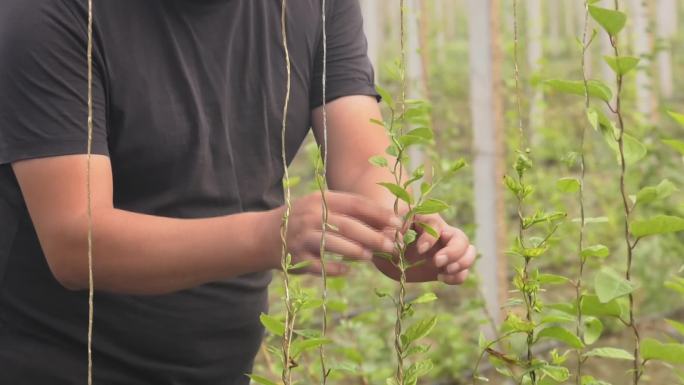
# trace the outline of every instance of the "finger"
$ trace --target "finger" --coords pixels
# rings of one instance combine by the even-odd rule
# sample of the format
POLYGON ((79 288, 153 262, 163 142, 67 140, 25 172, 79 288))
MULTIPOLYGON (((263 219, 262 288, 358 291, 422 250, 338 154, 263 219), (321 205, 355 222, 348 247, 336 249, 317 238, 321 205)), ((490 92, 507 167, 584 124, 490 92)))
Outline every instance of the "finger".
MULTIPOLYGON (((327 276, 333 277, 345 275, 349 272, 349 266, 341 262, 335 261, 325 261, 325 271, 327 276)), ((322 275, 323 269, 323 263, 319 260, 313 260, 307 269, 307 272, 314 275, 322 275)))
POLYGON ((438 279, 443 283, 451 285, 459 285, 465 282, 469 274, 469 270, 465 269, 455 274, 439 274, 438 279))
POLYGON ((444 271, 447 274, 455 274, 463 270, 470 269, 475 261, 477 255, 477 251, 474 246, 470 245, 467 250, 463 257, 454 262, 449 263, 445 268, 444 271))
POLYGON ((395 246, 392 240, 393 235, 389 236, 384 233, 364 224, 356 219, 348 216, 336 214, 332 214, 329 219, 329 223, 335 226, 338 234, 345 238, 362 245, 365 249, 390 253, 394 251, 395 246))
POLYGON ((441 268, 452 262, 455 262, 462 258, 468 249, 469 245, 468 238, 459 230, 462 235, 455 233, 449 240, 449 241, 445 247, 437 251, 434 258, 434 263, 436 267, 441 268))
POLYGON ((447 244, 456 238, 461 238, 468 244, 470 244, 470 241, 467 235, 463 231, 458 228, 451 226, 445 226, 440 233, 440 241, 445 245, 447 244))
POLYGON ((353 217, 377 229, 382 229, 386 227, 401 228, 403 221, 391 209, 381 206, 376 202, 364 197, 356 195, 340 193, 333 193, 331 192, 328 199, 328 205, 331 211, 353 217))
POLYGON ((418 238, 416 242, 417 247, 417 251, 421 254, 425 253, 435 246, 439 239, 433 236, 422 228, 418 223, 423 223, 431 227, 436 230, 439 235, 444 224, 435 219, 428 219, 418 218, 416 226, 422 234, 418 238))
MULTIPOLYGON (((361 244, 347 239, 340 235, 330 232, 326 232, 325 239, 325 251, 343 256, 343 257, 355 260, 368 260, 372 259, 372 251, 363 247, 361 244)), ((320 256, 320 251, 322 232, 320 231, 309 232, 304 241, 305 249, 318 256, 320 256)))

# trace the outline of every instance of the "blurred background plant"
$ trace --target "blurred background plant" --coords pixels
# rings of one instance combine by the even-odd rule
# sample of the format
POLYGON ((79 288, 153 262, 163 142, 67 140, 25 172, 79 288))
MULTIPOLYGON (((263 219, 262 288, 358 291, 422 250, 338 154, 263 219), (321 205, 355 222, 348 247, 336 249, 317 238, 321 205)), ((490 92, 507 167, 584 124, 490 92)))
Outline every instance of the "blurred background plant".
MULTIPOLYGON (((421 116, 433 129, 435 139, 411 152, 411 168, 440 169, 463 157, 471 166, 436 187, 433 196, 451 204, 443 214, 449 222, 463 229, 483 253, 477 271, 464 286, 451 287, 435 283, 408 286, 407 298, 416 299, 427 293, 436 293, 437 301, 425 296, 419 312, 437 316, 437 325, 424 342, 431 346, 426 355, 435 366, 419 384, 471 384, 474 365, 480 353, 480 333, 493 338, 493 325, 500 325, 513 278, 516 259, 505 253, 517 236, 516 198, 504 190, 503 175, 519 144, 513 56, 514 44, 512 0, 407 0, 407 74, 410 99, 424 99, 421 116), (489 145, 483 145, 481 135, 489 135, 489 145), (482 202, 483 190, 491 198, 482 202)), ((563 191, 558 179, 578 176, 581 128, 589 125, 583 98, 559 92, 544 81, 551 79, 583 79, 579 62, 585 11, 583 0, 520 0, 518 20, 523 119, 534 154, 534 168, 526 171, 526 181, 536 189, 530 199, 530 206, 569 214, 550 240, 550 251, 536 262, 544 272, 575 278, 577 274, 577 240, 579 211, 576 196, 563 191)), ((620 0, 621 9, 630 16, 618 39, 623 54, 641 58, 638 68, 625 79, 622 97, 624 118, 632 136, 640 138, 649 155, 628 168, 627 190, 636 193, 645 186, 655 186, 667 178, 675 188, 668 197, 639 208, 646 215, 663 214, 684 217, 684 154, 663 144, 663 139, 684 140, 684 128, 667 111, 684 111, 684 58, 679 49, 684 44, 684 31, 677 25, 684 8, 681 0, 620 0)), ((392 303, 375 294, 395 291, 396 283, 385 278, 371 266, 358 263, 348 277, 328 279, 329 339, 326 349, 331 384, 384 384, 394 371, 393 333, 395 312, 392 303)), ((662 343, 683 342, 684 301, 680 269, 684 262, 684 234, 675 233, 641 239, 632 265, 632 278, 640 288, 633 294, 643 339, 655 338, 662 343)), ((592 288, 595 274, 605 266, 624 271, 623 210, 615 155, 599 131, 588 129, 585 141, 587 175, 585 183, 586 245, 605 244, 611 255, 587 260, 585 284, 592 288)), ((398 68, 400 15, 397 0, 362 0, 370 57, 374 64, 378 83, 392 95, 398 95, 401 86, 398 68)), ((290 168, 292 193, 294 197, 318 190, 314 176, 317 147, 310 137, 290 168)), ((610 41, 599 33, 587 52, 586 75, 614 87, 615 75, 602 57, 612 55, 610 41)), ((595 359, 587 361, 584 373, 612 384, 628 384, 632 379, 629 361, 595 359)), ((684 383, 680 364, 649 362, 641 383, 666 384, 684 383)), ((254 373, 279 379, 278 336, 268 335, 257 361, 254 373)), ((598 346, 630 347, 632 336, 619 321, 605 318, 598 346)), ((316 349, 302 353, 296 372, 300 383, 318 383, 320 375, 316 349)), ((573 286, 546 286, 539 296, 544 303, 571 302, 575 295, 573 286)), ((321 298, 319 278, 299 276, 290 278, 305 298, 321 298)), ((301 330, 320 330, 320 310, 313 306, 300 310, 297 327, 301 330)), ((277 275, 271 287, 271 315, 283 314, 283 287, 277 275)), ((507 384, 486 362, 480 371, 494 384, 507 384)), ((537 348, 561 353, 572 348, 562 345, 541 343, 537 348)), ((612 9, 614 0, 595 1, 596 5, 612 9)), ((593 20, 588 31, 601 29, 593 20)), ((430 171, 423 177, 431 181, 430 171)))

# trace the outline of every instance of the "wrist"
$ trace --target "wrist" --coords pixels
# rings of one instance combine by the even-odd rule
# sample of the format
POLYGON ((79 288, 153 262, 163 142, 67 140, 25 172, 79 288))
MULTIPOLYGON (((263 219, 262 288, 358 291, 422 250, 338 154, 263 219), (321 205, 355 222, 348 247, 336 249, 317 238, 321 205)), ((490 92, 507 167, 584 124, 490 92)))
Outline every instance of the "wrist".
POLYGON ((256 221, 257 235, 256 240, 259 254, 264 261, 268 269, 280 269, 281 265, 282 244, 280 234, 282 219, 284 212, 284 205, 270 210, 261 212, 256 221))

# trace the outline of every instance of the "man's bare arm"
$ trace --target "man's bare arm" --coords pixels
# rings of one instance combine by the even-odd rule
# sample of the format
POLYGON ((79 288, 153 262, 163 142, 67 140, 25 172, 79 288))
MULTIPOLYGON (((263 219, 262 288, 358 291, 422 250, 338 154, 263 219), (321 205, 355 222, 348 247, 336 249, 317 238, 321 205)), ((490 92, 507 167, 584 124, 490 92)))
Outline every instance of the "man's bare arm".
MULTIPOLYGON (((178 219, 133 213, 113 207, 111 164, 106 156, 92 156, 92 192, 94 281, 96 289, 127 294, 163 294, 193 287, 209 282, 279 267, 281 254, 280 229, 283 207, 261 212, 251 212, 204 219, 178 219)), ((70 155, 14 162, 13 167, 48 263, 56 279, 64 286, 71 289, 84 289, 88 286, 87 233, 86 155, 70 155)), ((373 251, 387 249, 387 239, 380 230, 400 221, 390 211, 377 208, 364 198, 347 194, 332 194, 328 197, 332 213, 331 218, 342 232, 337 235, 329 234, 331 251, 355 259, 370 259, 373 251)), ((288 234, 288 245, 297 262, 308 259, 311 263, 306 271, 316 273, 319 268, 320 211, 321 203, 317 193, 294 201, 288 234)), ((330 274, 343 274, 346 269, 342 264, 332 264, 330 274)))
MULTIPOLYGON (((108 157, 93 155, 92 170, 94 279, 97 289, 136 294, 159 294, 192 287, 204 283, 251 272, 267 270, 277 266, 277 244, 273 245, 271 234, 277 234, 279 220, 275 211, 248 213, 205 219, 177 219, 152 216, 115 209, 112 203, 112 181, 110 161, 108 157)), ((49 265, 56 279, 71 290, 87 288, 88 277, 87 262, 87 222, 86 155, 73 155, 15 162, 13 167, 49 265)))

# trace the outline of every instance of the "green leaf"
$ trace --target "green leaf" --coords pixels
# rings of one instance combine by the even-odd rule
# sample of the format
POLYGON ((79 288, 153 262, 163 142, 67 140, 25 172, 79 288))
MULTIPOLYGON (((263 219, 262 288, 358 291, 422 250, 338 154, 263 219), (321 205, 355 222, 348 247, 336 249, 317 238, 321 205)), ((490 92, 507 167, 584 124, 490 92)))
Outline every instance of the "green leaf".
POLYGON ((429 292, 423 294, 409 303, 414 304, 423 304, 433 302, 437 300, 438 298, 436 294, 431 292, 429 292))
POLYGON ((285 331, 285 326, 283 322, 267 314, 263 313, 260 316, 260 320, 263 326, 272 334, 279 336, 283 336, 285 331))
POLYGON ((611 36, 615 36, 625 27, 627 16, 624 12, 614 10, 595 6, 589 6, 589 12, 592 18, 611 36))
POLYGON ((568 380, 570 373, 568 369, 564 367, 560 366, 549 365, 545 365, 540 369, 542 373, 550 378, 557 383, 562 383, 568 380))
POLYGON ((610 253, 609 249, 605 246, 600 244, 598 245, 594 245, 586 248, 581 252, 580 256, 583 258, 597 257, 602 258, 608 257, 610 253))
POLYGON ((560 275, 550 274, 541 274, 538 278, 538 282, 543 285, 554 285, 565 284, 569 282, 569 278, 560 275))
POLYGON ((598 318, 594 317, 586 317, 583 319, 584 329, 584 334, 583 339, 586 345, 590 345, 594 344, 601 337, 603 330, 603 324, 598 318))
POLYGON ((422 229, 434 238, 439 239, 440 237, 439 233, 432 227, 429 225, 425 223, 419 222, 414 222, 414 224, 422 229))
POLYGON ((405 384, 413 384, 421 377, 429 373, 434 367, 432 361, 428 359, 413 364, 406 370, 405 377, 405 384))
POLYGON ((389 107, 389 108, 394 110, 396 106, 395 105, 394 101, 389 92, 380 86, 376 84, 376 90, 382 99, 389 107))
POLYGON ((411 244, 416 240, 417 234, 415 230, 411 229, 410 229, 404 234, 403 239, 404 243, 407 245, 411 244))
POLYGON ((579 349, 585 346, 580 339, 573 333, 569 331, 564 328, 556 326, 552 326, 541 330, 537 336, 538 339, 547 338, 562 342, 571 347, 579 349))
POLYGON ((292 352, 292 357, 296 358, 302 353, 319 347, 323 345, 328 344, 333 341, 327 338, 310 338, 308 339, 298 339, 292 342, 291 350, 292 352))
POLYGON ((562 178, 557 181, 556 186, 559 191, 565 193, 574 193, 579 191, 581 186, 580 181, 576 178, 562 178))
POLYGON ((611 385, 610 383, 600 380, 598 380, 591 376, 582 376, 581 383, 581 385, 611 385))
POLYGON ((522 319, 515 314, 510 312, 507 317, 503 323, 501 328, 504 331, 529 332, 534 330, 534 323, 522 319))
POLYGON ((607 102, 611 101, 613 96, 610 88, 602 82, 597 80, 588 80, 586 89, 584 81, 573 81, 557 79, 546 80, 544 83, 552 89, 562 93, 572 94, 573 95, 585 96, 586 91, 588 90, 589 95, 607 102))
POLYGON ((606 303, 602 303, 596 295, 584 295, 582 299, 581 309, 583 314, 589 316, 602 317, 606 316, 611 317, 620 317, 624 312, 623 308, 618 300, 610 301, 606 303))
POLYGON ((672 364, 684 364, 684 345, 676 343, 662 343, 654 339, 648 338, 642 340, 640 349, 642 358, 646 360, 655 360, 665 362, 672 364))
MULTIPOLYGON (((646 156, 648 152, 644 144, 639 141, 639 140, 628 134, 623 134, 623 150, 625 158, 625 164, 630 165, 635 164, 646 156)), ((614 136, 604 133, 604 136, 609 146, 614 150, 618 164, 621 162, 620 157, 619 145, 614 136)))
POLYGON ((606 62, 616 73, 620 75, 624 75, 636 68, 639 63, 640 58, 632 56, 622 56, 618 57, 608 56, 603 56, 606 62))
POLYGON ((671 139, 669 140, 663 140, 664 143, 684 155, 684 141, 671 139))
POLYGON ((609 133, 611 138, 612 136, 613 142, 619 133, 616 126, 614 122, 607 117, 603 111, 594 107, 590 107, 587 113, 588 118, 594 130, 598 131, 604 134, 604 136, 608 136, 609 133))
POLYGON ((633 235, 638 238, 653 235, 679 232, 684 231, 684 218, 673 216, 659 215, 652 218, 643 220, 636 220, 631 223, 630 228, 633 235))
POLYGON ((607 347, 601 348, 596 348, 589 351, 583 354, 583 356, 588 357, 597 357, 613 359, 624 360, 634 360, 634 356, 630 353, 622 349, 607 347))
POLYGON ((388 163, 387 159, 383 156, 378 155, 370 158, 369 161, 372 164, 379 167, 387 167, 388 163))
POLYGON ((669 320, 669 319, 665 321, 681 335, 684 336, 684 323, 679 322, 674 320, 669 320))
POLYGON ((637 195, 636 202, 639 204, 647 204, 657 200, 667 199, 673 193, 678 190, 676 186, 671 182, 667 179, 664 179, 659 185, 655 186, 651 186, 645 187, 639 191, 637 195))
POLYGON ((684 126, 684 114, 682 114, 672 111, 668 111, 668 115, 669 115, 678 123, 682 126, 684 126))
POLYGON ((442 212, 450 207, 446 202, 436 199, 430 198, 425 201, 415 208, 415 212, 418 214, 422 214, 424 215, 442 212))
POLYGON ((404 349, 408 347, 413 342, 428 335, 435 326, 437 322, 437 317, 436 316, 421 320, 413 324, 402 334, 401 338, 404 349))
POLYGON ((459 159, 454 162, 448 165, 446 172, 447 174, 451 174, 455 173, 459 171, 467 166, 467 162, 463 159, 459 159))
POLYGON ((278 385, 277 383, 270 380, 264 377, 257 375, 252 374, 248 374, 249 378, 254 382, 261 385, 278 385))
POLYGON ((598 297, 601 303, 606 303, 617 298, 625 296, 633 292, 637 288, 635 284, 627 280, 613 270, 607 267, 603 267, 595 276, 595 289, 598 297))
POLYGON ((413 202, 410 195, 405 189, 398 185, 392 183, 382 182, 378 184, 384 187, 388 190, 394 195, 400 199, 410 204, 413 202))

